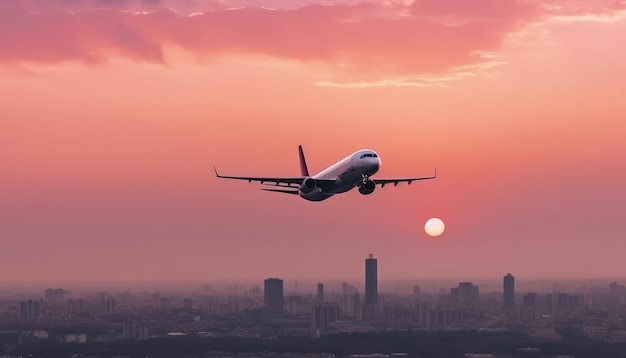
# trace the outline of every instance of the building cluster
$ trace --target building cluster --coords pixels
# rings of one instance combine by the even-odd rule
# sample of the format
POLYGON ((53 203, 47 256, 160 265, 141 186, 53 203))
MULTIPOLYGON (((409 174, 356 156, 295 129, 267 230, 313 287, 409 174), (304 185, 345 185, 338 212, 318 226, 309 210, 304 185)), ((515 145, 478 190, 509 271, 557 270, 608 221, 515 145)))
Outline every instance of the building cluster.
POLYGON ((316 297, 297 295, 284 295, 282 279, 275 278, 266 279, 264 285, 264 300, 262 306, 248 309, 247 311, 256 313, 253 317, 259 322, 280 319, 287 317, 310 316, 311 326, 316 333, 342 331, 361 330, 365 327, 371 329, 389 328, 394 329, 420 328, 438 330, 462 325, 479 306, 479 287, 469 282, 462 282, 456 287, 451 289, 449 294, 439 296, 437 301, 429 300, 421 294, 421 289, 417 284, 413 288, 413 295, 405 296, 380 293, 378 289, 378 261, 371 253, 365 260, 365 289, 362 295, 354 286, 344 282, 340 293, 325 294, 323 282, 317 285, 317 293, 316 297))
MULTIPOLYGON (((65 342, 84 343, 89 340, 143 340, 156 336, 187 334, 228 335, 243 337, 271 337, 276 334, 317 335, 335 332, 348 332, 386 330, 499 330, 509 326, 523 327, 532 339, 539 341, 557 341, 562 339, 555 327, 575 320, 585 336, 594 339, 607 341, 626 340, 626 289, 615 281, 600 289, 591 289, 586 292, 567 292, 555 286, 550 292, 518 292, 515 277, 510 273, 503 276, 501 290, 482 292, 477 284, 466 281, 459 282, 455 287, 426 292, 417 284, 406 294, 379 292, 378 271, 378 260, 371 254, 365 259, 363 289, 344 281, 338 290, 319 282, 311 292, 301 293, 297 288, 287 293, 282 279, 274 277, 265 279, 262 286, 236 293, 213 292, 207 285, 201 292, 187 293, 183 296, 158 292, 135 294, 97 292, 93 295, 78 295, 60 288, 46 289, 41 298, 22 300, 4 310, 0 303, 0 321, 39 321, 76 322, 107 325, 109 333, 96 337, 87 337, 83 331, 63 336, 65 342)), ((524 351, 519 354, 532 354, 524 351)))
POLYGON ((22 301, 19 304, 19 318, 22 320, 30 320, 37 319, 41 318, 41 307, 43 304, 43 300, 36 301, 32 300, 22 301))

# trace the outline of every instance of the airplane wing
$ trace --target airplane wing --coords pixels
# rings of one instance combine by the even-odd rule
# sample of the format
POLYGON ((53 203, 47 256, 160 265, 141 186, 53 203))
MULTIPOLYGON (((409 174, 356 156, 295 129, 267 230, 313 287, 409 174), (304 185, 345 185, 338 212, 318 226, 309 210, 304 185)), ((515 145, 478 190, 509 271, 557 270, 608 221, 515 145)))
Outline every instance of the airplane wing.
MULTIPOLYGON (((219 178, 242 180, 248 181, 249 183, 254 181, 262 184, 274 186, 293 188, 298 188, 307 177, 303 176, 297 177, 259 177, 237 176, 230 176, 220 175, 214 166, 215 175, 219 178)), ((316 183, 320 188, 325 189, 332 185, 335 181, 332 179, 315 179, 316 183)), ((263 190, 274 191, 278 191, 276 190, 263 189, 263 190)), ((279 191, 282 192, 287 192, 285 191, 279 191)))
POLYGON ((406 182, 410 185, 413 181, 425 180, 434 179, 437 177, 437 172, 435 167, 435 172, 433 176, 416 177, 398 178, 372 178, 372 182, 373 181, 377 184, 381 185, 381 188, 385 188, 383 187, 388 184, 392 184, 395 186, 402 182, 406 182))
POLYGON ((298 186, 302 184, 302 183, 306 177, 258 177, 236 176, 230 176, 220 175, 214 166, 215 173, 218 178, 232 179, 241 180, 247 180, 249 183, 253 181, 259 182, 262 184, 268 183, 272 183, 278 186, 294 187, 292 185, 298 186))

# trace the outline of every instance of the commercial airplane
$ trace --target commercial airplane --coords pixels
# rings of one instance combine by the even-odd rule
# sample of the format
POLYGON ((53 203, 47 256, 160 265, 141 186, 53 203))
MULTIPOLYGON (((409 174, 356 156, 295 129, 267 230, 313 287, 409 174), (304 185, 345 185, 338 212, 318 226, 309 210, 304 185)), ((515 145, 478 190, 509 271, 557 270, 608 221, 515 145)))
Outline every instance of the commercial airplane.
POLYGON ((379 179, 370 179, 370 177, 378 171, 381 165, 381 158, 375 151, 367 149, 360 150, 346 157, 315 175, 311 176, 308 169, 302 147, 300 144, 299 153, 301 175, 296 177, 245 177, 220 175, 215 167, 215 173, 218 178, 246 180, 250 182, 254 181, 281 188, 270 188, 261 190, 299 195, 303 198, 310 201, 321 201, 327 199, 333 195, 346 192, 356 187, 362 195, 368 195, 374 192, 378 183, 381 187, 393 183, 396 187, 401 181, 410 184, 414 181, 432 179, 436 178, 436 167, 434 176, 379 179))

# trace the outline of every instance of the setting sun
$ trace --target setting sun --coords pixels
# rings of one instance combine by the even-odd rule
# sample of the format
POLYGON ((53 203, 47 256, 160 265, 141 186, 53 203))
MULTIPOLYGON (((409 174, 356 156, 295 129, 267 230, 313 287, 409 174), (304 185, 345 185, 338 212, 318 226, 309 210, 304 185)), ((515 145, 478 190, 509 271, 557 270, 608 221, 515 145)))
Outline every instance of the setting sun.
POLYGON ((445 225, 443 221, 441 219, 437 218, 431 218, 426 221, 424 228, 426 233, 430 236, 435 237, 439 236, 443 233, 445 229, 445 225))

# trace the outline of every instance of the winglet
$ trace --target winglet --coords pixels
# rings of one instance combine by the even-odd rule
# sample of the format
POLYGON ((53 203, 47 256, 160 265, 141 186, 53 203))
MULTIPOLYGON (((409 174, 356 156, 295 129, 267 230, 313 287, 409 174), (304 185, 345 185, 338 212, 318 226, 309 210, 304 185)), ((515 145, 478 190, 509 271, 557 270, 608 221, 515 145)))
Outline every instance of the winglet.
POLYGON ((311 176, 309 174, 309 173, 305 158, 302 147, 302 145, 300 145, 298 146, 299 152, 300 167, 301 175, 305 177, 311 176))
POLYGON ((214 170, 217 178, 218 177, 219 179, 220 175, 218 173, 218 172, 215 166, 214 165, 214 170))
POLYGON ((438 177, 437 176, 437 168, 435 165, 434 178, 438 177))

